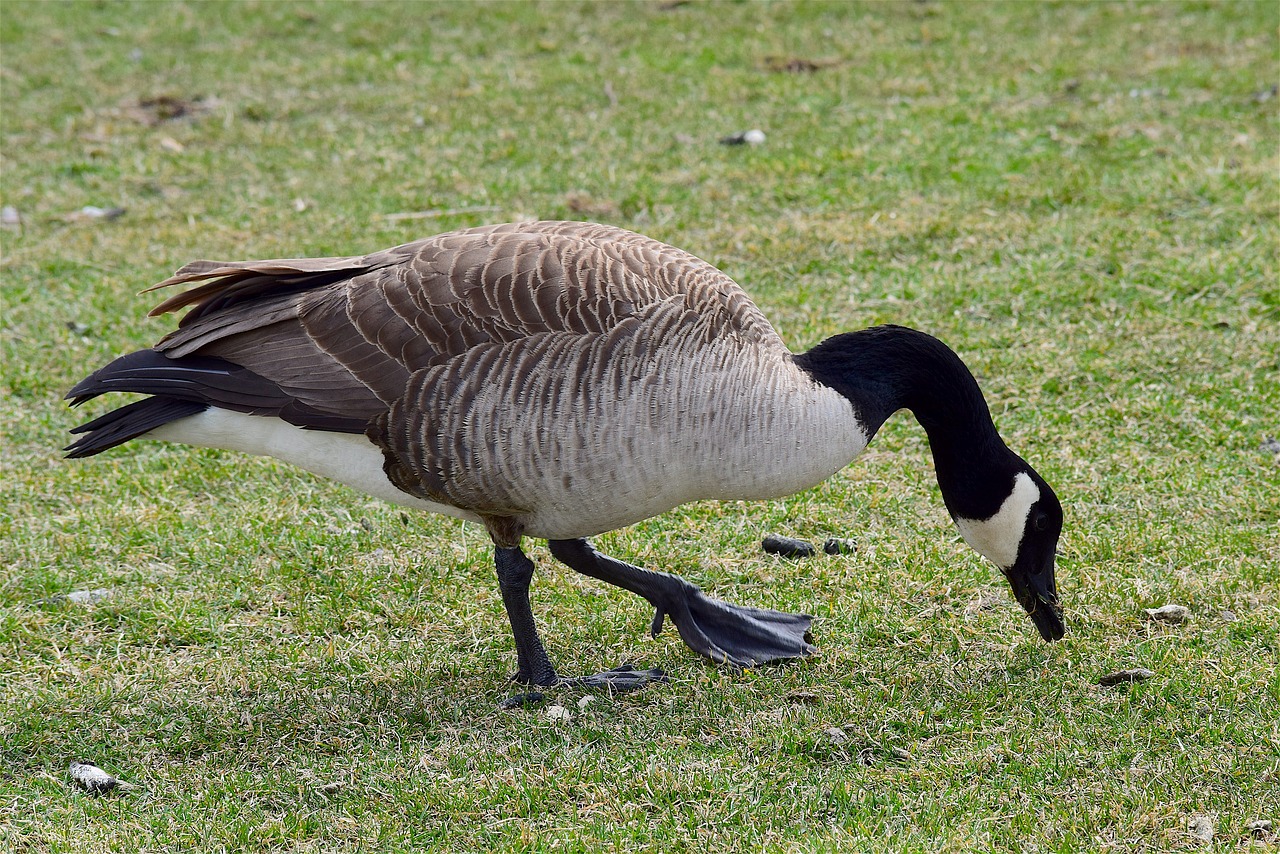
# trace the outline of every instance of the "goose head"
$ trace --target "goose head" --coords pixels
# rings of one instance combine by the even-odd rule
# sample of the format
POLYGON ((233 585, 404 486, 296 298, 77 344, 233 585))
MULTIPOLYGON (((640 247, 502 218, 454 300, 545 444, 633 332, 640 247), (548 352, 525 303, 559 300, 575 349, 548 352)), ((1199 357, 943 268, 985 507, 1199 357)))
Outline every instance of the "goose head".
POLYGON ((963 510, 964 505, 972 507, 980 505, 971 494, 963 500, 948 500, 948 508, 961 535, 970 546, 997 566, 1008 581, 1018 602, 1027 612, 1045 641, 1061 640, 1065 632, 1062 612, 1056 591, 1055 570, 1056 549, 1063 522, 1062 508, 1054 492, 1032 468, 1020 459, 1011 476, 1007 473, 987 481, 987 495, 1000 496, 1000 483, 1007 484, 995 512, 980 516, 981 510, 963 510))
POLYGON ((919 331, 897 326, 882 326, 832 337, 794 359, 813 379, 838 391, 848 400, 861 427, 871 437, 896 410, 908 409, 925 429, 934 459, 936 476, 946 507, 966 542, 1000 569, 1012 587, 1014 595, 1047 641, 1059 640, 1066 632, 1055 584, 1055 552, 1063 521, 1062 507, 1053 490, 1028 463, 1007 447, 997 432, 984 397, 975 378, 957 354, 939 340, 919 331))

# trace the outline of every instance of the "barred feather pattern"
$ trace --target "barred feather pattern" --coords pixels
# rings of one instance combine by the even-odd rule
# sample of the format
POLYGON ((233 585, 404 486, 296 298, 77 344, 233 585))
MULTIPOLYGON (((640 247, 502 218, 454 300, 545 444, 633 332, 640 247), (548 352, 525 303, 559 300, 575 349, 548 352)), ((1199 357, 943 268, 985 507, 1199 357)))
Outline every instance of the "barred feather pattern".
POLYGON ((562 538, 599 534, 697 498, 772 498, 813 484, 847 464, 868 442, 846 399, 797 368, 773 327, 737 284, 716 268, 685 252, 623 229, 585 223, 541 222, 492 226, 445 234, 360 257, 192 263, 158 286, 201 283, 159 304, 153 314, 190 307, 179 326, 155 348, 173 359, 194 355, 224 358, 276 384, 303 409, 365 419, 367 438, 383 451, 387 479, 406 494, 500 520, 505 540, 525 534, 562 538))

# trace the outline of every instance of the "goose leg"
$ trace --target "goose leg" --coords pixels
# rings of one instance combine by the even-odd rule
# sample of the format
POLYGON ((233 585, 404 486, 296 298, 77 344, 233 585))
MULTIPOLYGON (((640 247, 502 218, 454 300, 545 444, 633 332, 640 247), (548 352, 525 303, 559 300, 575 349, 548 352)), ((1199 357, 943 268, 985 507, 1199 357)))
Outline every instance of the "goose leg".
POLYGON ((657 609, 651 629, 655 636, 662 630, 664 618, 669 616, 686 644, 693 650, 717 663, 743 667, 806 656, 817 651, 807 642, 812 618, 808 616, 732 605, 707 596, 695 585, 676 575, 642 569, 599 553, 585 539, 549 541, 550 550, 557 559, 578 572, 633 592, 649 601, 657 609))
MULTIPOLYGON (((617 693, 640 688, 652 681, 665 681, 666 677, 659 669, 641 671, 626 665, 594 675, 570 679, 560 678, 551 663, 537 631, 529 598, 529 590, 535 566, 519 547, 495 547, 495 564, 501 596, 510 622, 517 652, 518 668, 515 681, 533 686, 580 685, 595 687, 606 687, 617 693)), ((506 699, 501 705, 505 709, 539 702, 543 696, 535 690, 506 699)))
POLYGON ((517 653, 518 669, 515 681, 526 684, 545 686, 556 684, 558 678, 537 632, 529 598, 529 589, 535 566, 519 547, 509 548, 496 547, 495 562, 501 596, 511 625, 517 653))

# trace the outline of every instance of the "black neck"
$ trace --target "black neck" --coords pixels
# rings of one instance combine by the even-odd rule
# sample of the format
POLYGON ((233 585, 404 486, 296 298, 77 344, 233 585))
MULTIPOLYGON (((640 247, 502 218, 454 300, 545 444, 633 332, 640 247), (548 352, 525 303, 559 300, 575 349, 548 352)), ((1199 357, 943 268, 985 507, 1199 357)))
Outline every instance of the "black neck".
POLYGON ((812 378, 840 392, 850 401, 861 424, 872 436, 893 413, 903 408, 911 411, 927 433, 941 490, 951 514, 983 519, 997 511, 1009 488, 996 474, 1016 459, 997 433, 984 398, 973 375, 958 356, 942 342, 922 332, 898 326, 882 326, 832 337, 794 359, 812 378))

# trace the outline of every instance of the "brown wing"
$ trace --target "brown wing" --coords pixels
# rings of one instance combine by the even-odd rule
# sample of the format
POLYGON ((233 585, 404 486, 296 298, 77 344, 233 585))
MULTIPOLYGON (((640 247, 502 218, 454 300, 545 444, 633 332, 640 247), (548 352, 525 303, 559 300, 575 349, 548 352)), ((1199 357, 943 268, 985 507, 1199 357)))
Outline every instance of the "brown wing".
POLYGON ((177 329, 156 346, 172 358, 195 354, 222 357, 273 381, 302 404, 320 411, 374 419, 407 394, 412 374, 461 358, 476 348, 512 344, 547 332, 598 337, 650 305, 683 294, 686 309, 703 316, 705 336, 731 334, 765 346, 783 346, 769 323, 734 281, 695 256, 632 232, 606 226, 573 222, 538 222, 484 227, 441 235, 361 257, 233 262, 193 262, 157 287, 194 282, 204 282, 161 303, 152 314, 192 306, 177 329))

